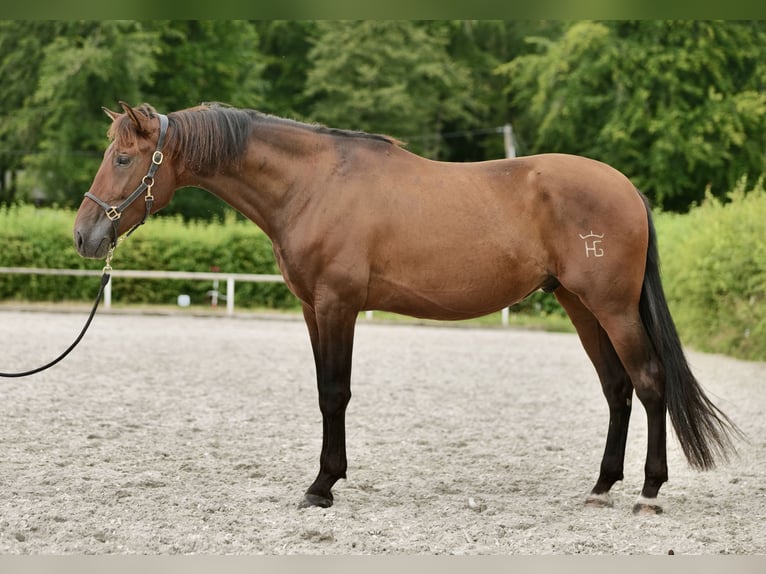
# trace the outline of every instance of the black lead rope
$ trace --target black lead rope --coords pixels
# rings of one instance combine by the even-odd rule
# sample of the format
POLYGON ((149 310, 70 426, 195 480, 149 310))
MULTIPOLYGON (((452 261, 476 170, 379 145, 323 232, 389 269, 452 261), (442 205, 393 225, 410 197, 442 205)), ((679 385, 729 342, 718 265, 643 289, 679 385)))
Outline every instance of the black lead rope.
POLYGON ((110 279, 110 274, 105 270, 101 279, 101 284, 94 304, 89 316, 80 333, 72 344, 62 353, 56 358, 50 362, 37 368, 26 371, 13 373, 8 373, 0 372, 0 377, 7 378, 17 378, 24 377, 38 373, 47 369, 55 365, 68 355, 80 342, 91 324, 103 295, 104 290, 110 279))

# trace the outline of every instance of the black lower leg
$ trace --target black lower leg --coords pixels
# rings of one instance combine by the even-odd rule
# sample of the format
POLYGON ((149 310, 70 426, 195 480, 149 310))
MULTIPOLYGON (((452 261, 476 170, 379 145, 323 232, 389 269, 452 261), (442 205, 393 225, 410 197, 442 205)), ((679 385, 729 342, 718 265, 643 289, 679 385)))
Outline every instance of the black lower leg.
POLYGON ((630 398, 622 399, 622 404, 610 405, 610 418, 605 449, 602 460, 598 479, 591 492, 598 495, 607 493, 616 482, 624 479, 624 458, 631 408, 630 398))
POLYGON ((333 503, 332 487, 340 478, 346 478, 347 463, 345 447, 345 416, 344 411, 331 416, 323 414, 323 444, 320 459, 320 470, 315 480, 307 490, 301 503, 302 507, 311 506, 330 507, 333 503))
POLYGON ((647 404, 647 411, 648 434, 647 441, 647 454, 645 466, 645 479, 641 494, 645 498, 656 498, 662 484, 668 480, 668 472, 666 454, 666 412, 663 405, 647 404))

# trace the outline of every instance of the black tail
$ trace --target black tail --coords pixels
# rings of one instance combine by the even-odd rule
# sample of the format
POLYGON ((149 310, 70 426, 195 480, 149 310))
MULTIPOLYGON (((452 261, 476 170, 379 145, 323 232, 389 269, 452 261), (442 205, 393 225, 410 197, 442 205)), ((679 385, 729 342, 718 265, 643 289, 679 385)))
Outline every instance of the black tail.
POLYGON ((730 452, 735 452, 732 436, 743 434, 719 408, 714 405, 706 395, 691 371, 687 361, 664 295, 661 280, 656 235, 648 199, 641 194, 646 207, 649 227, 649 239, 644 280, 639 309, 644 326, 664 369, 666 402, 671 421, 677 437, 690 465, 702 470, 713 468, 719 459, 727 460, 730 452))

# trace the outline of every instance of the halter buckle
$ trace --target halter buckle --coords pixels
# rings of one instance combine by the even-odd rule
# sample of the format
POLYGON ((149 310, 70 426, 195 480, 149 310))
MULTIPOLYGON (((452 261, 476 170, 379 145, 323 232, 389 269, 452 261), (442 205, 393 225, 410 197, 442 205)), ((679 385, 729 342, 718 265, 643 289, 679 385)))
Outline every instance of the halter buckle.
POLYGON ((113 222, 118 220, 121 216, 121 212, 117 210, 117 208, 113 206, 110 209, 106 210, 106 215, 109 220, 113 222))
POLYGON ((156 150, 153 154, 152 159, 152 163, 158 166, 163 162, 164 156, 162 152, 158 150, 156 150))

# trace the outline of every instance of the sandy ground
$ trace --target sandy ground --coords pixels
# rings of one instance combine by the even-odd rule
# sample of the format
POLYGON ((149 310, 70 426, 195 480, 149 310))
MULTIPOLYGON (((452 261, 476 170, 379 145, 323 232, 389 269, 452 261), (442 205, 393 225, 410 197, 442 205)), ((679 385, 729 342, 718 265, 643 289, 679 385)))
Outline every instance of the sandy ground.
MULTIPOLYGON (((54 369, 26 379, 0 380, 0 554, 668 554, 766 554, 766 365, 695 353, 688 355, 705 388, 750 437, 735 461, 712 472, 700 473, 688 468, 673 435, 669 442, 670 481, 660 492, 665 514, 635 517, 630 510, 642 484, 645 437, 644 410, 637 402, 633 412, 624 481, 614 486, 614 508, 584 509, 583 500, 596 477, 607 426, 607 408, 593 371, 575 336, 504 329, 446 328, 358 323, 351 400, 347 419, 349 478, 335 485, 335 507, 298 510, 297 503, 317 472, 322 429, 306 326, 295 320, 104 314, 98 316, 81 346, 54 369)), ((0 371, 34 367, 66 347, 83 322, 84 314, 0 311, 0 371)))

